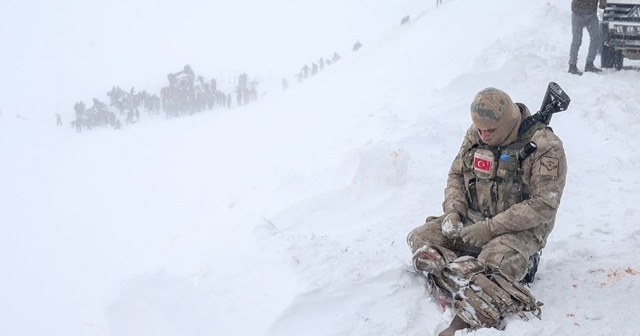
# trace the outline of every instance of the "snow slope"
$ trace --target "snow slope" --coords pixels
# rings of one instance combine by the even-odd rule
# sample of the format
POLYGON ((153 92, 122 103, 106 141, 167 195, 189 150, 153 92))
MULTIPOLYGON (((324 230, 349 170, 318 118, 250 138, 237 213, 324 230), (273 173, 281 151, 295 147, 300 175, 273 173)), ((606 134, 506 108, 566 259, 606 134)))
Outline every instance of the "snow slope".
MULTIPOLYGON (((501 88, 536 112, 549 81, 557 82, 573 99, 568 111, 553 116, 552 128, 563 139, 569 166, 567 184, 555 228, 543 253, 538 276, 530 291, 544 304, 542 320, 511 319, 504 331, 485 329, 459 335, 640 335, 634 320, 640 296, 640 257, 635 253, 640 243, 637 209, 639 149, 640 63, 629 61, 625 70, 578 76, 566 74, 570 34, 570 10, 567 1, 483 0, 449 0, 440 6, 416 0, 393 1, 332 0, 312 13, 291 1, 277 0, 270 6, 247 0, 209 5, 193 0, 179 8, 205 18, 207 11, 223 11, 232 23, 241 7, 255 5, 249 17, 268 23, 294 16, 297 35, 322 30, 313 43, 277 33, 253 37, 245 31, 227 32, 229 41, 271 38, 284 51, 262 59, 259 52, 270 48, 220 51, 210 44, 185 43, 175 55, 162 48, 162 34, 144 48, 124 44, 138 60, 154 59, 145 66, 124 63, 121 73, 89 54, 76 60, 92 70, 90 78, 65 55, 44 61, 34 47, 48 21, 67 22, 67 6, 58 7, 56 17, 40 11, 24 37, 0 33, 4 42, 23 42, 19 55, 29 55, 36 64, 31 67, 2 60, 14 85, 2 84, 3 92, 13 93, 0 99, 0 177, 0 335, 318 335, 433 335, 448 325, 453 313, 444 311, 425 293, 424 280, 411 271, 405 235, 429 215, 439 215, 446 175, 470 121, 468 108, 474 93, 487 86, 501 88), (62 111, 67 121, 74 101, 104 94, 117 81, 140 88, 160 87, 167 71, 175 71, 192 58, 195 71, 213 74, 243 67, 221 60, 209 65, 203 55, 208 52, 231 59, 240 52, 247 68, 264 79, 270 90, 252 105, 169 120, 144 117, 139 123, 119 131, 100 129, 82 133, 54 126, 53 111, 62 111), (30 108, 21 102, 31 93, 17 74, 36 74, 41 67, 69 75, 67 84, 48 93, 30 108), (321 54, 328 56, 336 49, 344 58, 317 75, 282 92, 278 83, 321 54), (350 48, 357 39, 364 47, 354 54, 350 48), (400 18, 411 14, 411 24, 400 26, 400 18)), ((110 50, 121 46, 93 29, 75 31, 52 46, 75 46, 74 41, 91 41, 110 50)), ((109 29, 133 39, 138 27, 166 28, 152 15, 109 29)), ((123 2, 106 9, 68 1, 68 13, 80 6, 115 16, 123 2)), ((142 1, 134 4, 164 14, 179 10, 169 3, 153 4, 142 1)), ((193 33, 199 25, 173 25, 172 34, 193 33)), ((241 20, 251 33, 268 26, 241 20)), ((586 32, 579 60, 583 64, 589 38, 586 32)), ((31 13, 27 3, 12 13, 31 13)))

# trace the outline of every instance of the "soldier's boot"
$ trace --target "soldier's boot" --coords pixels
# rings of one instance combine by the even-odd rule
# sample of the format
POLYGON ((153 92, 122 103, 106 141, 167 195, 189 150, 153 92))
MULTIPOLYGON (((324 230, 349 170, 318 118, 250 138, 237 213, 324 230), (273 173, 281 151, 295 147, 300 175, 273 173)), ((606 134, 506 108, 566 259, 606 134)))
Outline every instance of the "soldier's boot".
POLYGON ((593 62, 586 62, 585 67, 585 72, 590 72, 597 73, 602 72, 602 70, 594 66, 593 62))
POLYGON ((447 264, 447 262, 440 252, 432 247, 428 245, 424 245, 415 252, 412 258, 413 265, 416 270, 425 272, 436 275, 439 275, 447 264))
POLYGON ((569 67, 568 73, 581 76, 583 73, 580 71, 578 69, 576 64, 570 64, 569 67))
POLYGON ((527 272, 525 276, 521 281, 522 283, 526 284, 530 284, 534 282, 538 267, 540 260, 540 252, 536 253, 530 257, 527 272))
POLYGON ((452 336, 459 330, 465 329, 470 327, 470 325, 466 323, 463 319, 456 315, 449 326, 438 334, 438 336, 452 336))

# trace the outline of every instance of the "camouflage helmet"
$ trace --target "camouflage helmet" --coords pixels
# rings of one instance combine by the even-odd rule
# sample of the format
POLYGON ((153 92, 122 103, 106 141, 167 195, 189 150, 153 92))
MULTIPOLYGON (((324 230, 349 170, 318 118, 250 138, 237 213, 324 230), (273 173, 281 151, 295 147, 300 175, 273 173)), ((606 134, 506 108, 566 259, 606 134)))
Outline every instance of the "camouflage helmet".
POLYGON ((489 139, 484 142, 492 146, 501 146, 509 144, 517 139, 517 132, 521 119, 521 114, 517 105, 513 102, 508 94, 501 90, 492 87, 488 87, 477 93, 470 107, 471 116, 474 126, 480 130, 494 130, 489 139))

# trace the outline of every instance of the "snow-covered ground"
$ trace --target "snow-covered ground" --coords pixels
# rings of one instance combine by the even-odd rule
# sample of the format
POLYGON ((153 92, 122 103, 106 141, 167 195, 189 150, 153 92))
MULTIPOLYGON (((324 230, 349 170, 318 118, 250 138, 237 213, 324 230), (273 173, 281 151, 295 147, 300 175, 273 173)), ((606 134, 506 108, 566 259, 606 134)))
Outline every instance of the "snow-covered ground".
MULTIPOLYGON (((133 335, 433 335, 445 327, 453 317, 425 294, 424 280, 411 271, 405 236, 429 215, 440 214, 446 174, 470 122, 469 105, 476 91, 494 85, 537 112, 549 81, 557 82, 573 99, 568 111, 553 116, 552 127, 564 142, 570 168, 559 214, 531 291, 544 304, 542 320, 510 319, 505 331, 483 329, 467 335, 640 335, 635 319, 640 298, 640 228, 638 219, 640 146, 640 62, 628 61, 626 70, 574 76, 566 73, 570 38, 570 6, 567 0, 451 0, 436 8, 434 1, 331 0, 304 6, 298 1, 233 0, 216 2, 189 2, 115 1, 108 5, 87 1, 1 3, 0 8, 0 41, 3 47, 0 120, 0 336, 133 335), (209 77, 244 71, 264 79, 262 96, 252 105, 173 119, 142 117, 141 122, 119 131, 104 128, 78 134, 69 125, 74 101, 101 98, 114 85, 154 91, 164 84, 166 74, 188 64, 209 77), (292 77, 302 66, 336 51, 344 58, 299 85, 292 77), (278 88, 282 77, 290 78, 291 88, 283 92, 278 88), (62 113, 65 127, 56 127, 54 113, 62 113), (358 39, 364 47, 354 54, 350 47, 358 39), (412 16, 410 25, 399 25, 405 14, 412 16)), ((583 67, 588 41, 586 31, 578 65, 583 67)))

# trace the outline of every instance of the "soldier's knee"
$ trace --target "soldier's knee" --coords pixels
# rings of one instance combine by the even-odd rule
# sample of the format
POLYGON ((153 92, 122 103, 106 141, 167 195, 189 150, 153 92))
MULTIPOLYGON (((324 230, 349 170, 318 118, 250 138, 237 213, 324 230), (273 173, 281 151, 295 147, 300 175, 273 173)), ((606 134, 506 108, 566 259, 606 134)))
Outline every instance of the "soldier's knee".
POLYGON ((441 218, 433 216, 427 218, 426 223, 412 230, 408 235, 406 240, 408 245, 413 253, 421 247, 427 243, 431 243, 440 245, 442 244, 441 237, 442 235, 440 227, 441 225, 439 219, 441 218))
POLYGON ((514 251, 514 254, 505 258, 504 261, 500 267, 501 272, 519 281, 525 277, 528 267, 528 258, 526 258, 521 254, 514 251))
POLYGON ((519 281, 519 280, 523 279, 526 274, 528 267, 528 258, 515 250, 505 246, 501 248, 488 251, 483 250, 477 258, 484 264, 496 270, 500 270, 504 274, 509 276, 519 281))
POLYGON ((418 227, 409 232, 409 233, 406 238, 407 245, 408 245, 412 253, 415 253, 417 249, 424 245, 426 241, 425 241, 422 228, 425 225, 418 227))

